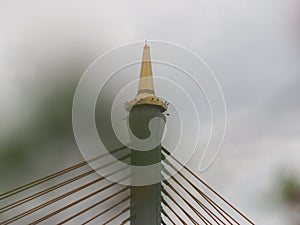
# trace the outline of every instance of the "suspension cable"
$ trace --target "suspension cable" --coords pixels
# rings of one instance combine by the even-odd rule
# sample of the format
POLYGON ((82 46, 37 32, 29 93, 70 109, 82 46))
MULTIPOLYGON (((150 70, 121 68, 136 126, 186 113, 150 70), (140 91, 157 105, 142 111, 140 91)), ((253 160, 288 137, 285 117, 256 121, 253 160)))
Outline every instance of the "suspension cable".
MULTIPOLYGON (((114 208, 123 203, 127 201, 130 197, 130 196, 127 197, 118 202, 112 206, 108 208, 100 213, 91 218, 83 223, 81 224, 84 225, 92 221, 102 215, 114 208)), ((129 207, 128 208, 129 210, 129 207)))
POLYGON ((164 180, 164 183, 175 193, 191 208, 204 223, 212 225, 198 210, 194 207, 179 193, 168 181, 164 180))
MULTIPOLYGON (((194 223, 192 224, 199 225, 199 223, 184 209, 171 195, 167 192, 165 188, 162 188, 163 193, 171 200, 176 204, 179 209, 181 209, 182 212, 184 212, 184 214, 194 223)), ((205 222, 205 224, 209 224, 207 223, 205 222)))
POLYGON ((115 215, 115 216, 103 223, 103 225, 105 225, 111 222, 123 214, 127 212, 130 208, 131 207, 127 207, 124 209, 119 213, 115 215))
POLYGON ((129 222, 130 222, 131 217, 129 217, 123 221, 122 222, 120 225, 124 225, 129 222))
POLYGON ((166 212, 162 207, 162 213, 173 225, 177 225, 176 224, 172 219, 166 212))
POLYGON ((55 178, 72 171, 86 165, 91 162, 93 162, 102 158, 109 155, 110 154, 115 153, 126 148, 126 146, 122 146, 122 147, 109 151, 109 152, 93 158, 89 160, 81 162, 77 164, 59 171, 47 176, 34 181, 14 189, 1 194, 0 195, 0 200, 2 200, 12 196, 21 192, 29 189, 34 187, 34 186, 38 185, 55 178))
POLYGON ((113 194, 103 199, 88 207, 81 211, 66 219, 61 222, 60 222, 56 225, 61 225, 69 221, 82 214, 99 205, 103 203, 108 200, 109 200, 123 192, 124 192, 130 188, 128 187, 126 187, 113 194))
POLYGON ((187 193, 209 216, 219 225, 221 224, 219 223, 220 221, 223 225, 226 225, 225 222, 224 222, 213 212, 200 201, 183 185, 173 176, 171 176, 170 172, 162 165, 163 172, 167 173, 171 178, 173 180, 187 193), (220 220, 218 221, 216 219, 220 220))
POLYGON ((169 160, 165 159, 164 161, 169 165, 187 182, 211 205, 228 223, 232 225, 232 222, 226 217, 227 216, 233 221, 237 224, 239 225, 239 223, 228 213, 223 209, 215 202, 210 198, 203 192, 197 187, 187 178, 179 171, 178 172, 176 168, 169 160), (225 215, 223 214, 226 214, 226 216, 225 215))
POLYGON ((87 183, 82 186, 72 190, 49 201, 24 212, 13 217, 1 223, 4 225, 14 222, 20 219, 37 211, 62 199, 66 198, 66 197, 75 193, 98 182, 99 182, 107 177, 117 173, 118 172, 124 170, 124 168, 129 167, 127 166, 124 167, 119 169, 115 171, 97 179, 91 182, 87 183))
POLYGON ((187 225, 187 224, 179 215, 166 201, 162 196, 162 201, 165 206, 169 208, 174 215, 183 223, 181 224, 187 225))
POLYGON ((170 156, 180 165, 192 175, 199 181, 204 185, 212 192, 225 202, 228 205, 241 216, 250 223, 250 224, 255 225, 251 220, 242 213, 235 207, 231 204, 223 197, 219 194, 211 187, 205 182, 201 179, 193 172, 178 160, 165 148, 163 146, 162 149, 166 154, 170 156))
POLYGON ((101 192, 105 190, 114 186, 120 182, 128 178, 129 177, 126 177, 121 179, 116 182, 110 184, 96 191, 89 194, 84 197, 61 208, 33 222, 28 225, 35 225, 57 214, 79 203, 101 192))
MULTIPOLYGON (((28 202, 34 199, 53 191, 57 189, 73 182, 89 175, 94 173, 99 170, 107 167, 116 163, 118 161, 116 160, 113 161, 108 163, 104 165, 98 167, 94 169, 92 169, 75 177, 69 179, 53 186, 43 190, 39 192, 32 195, 26 197, 10 204, 0 208, 0 214, 1 214, 18 206, 28 202)), ((129 154, 128 154, 125 156, 120 158, 119 160, 122 160, 127 158, 131 155, 129 154)))

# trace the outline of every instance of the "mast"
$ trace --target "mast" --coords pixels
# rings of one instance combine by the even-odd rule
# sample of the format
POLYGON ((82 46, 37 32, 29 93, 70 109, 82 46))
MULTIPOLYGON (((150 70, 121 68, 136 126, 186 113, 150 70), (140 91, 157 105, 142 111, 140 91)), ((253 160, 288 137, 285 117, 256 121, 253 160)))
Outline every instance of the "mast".
MULTIPOLYGON (((134 138, 143 139, 147 139, 151 134, 159 145, 151 148, 150 150, 146 149, 139 150, 133 149, 131 151, 131 165, 141 167, 145 167, 153 165, 157 165, 158 170, 143 170, 143 174, 138 174, 144 178, 156 177, 160 178, 152 184, 140 186, 137 186, 133 183, 130 188, 130 209, 131 225, 161 225, 161 184, 160 180, 161 176, 161 140, 166 119, 163 113, 167 108, 166 103, 158 98, 155 94, 150 53, 150 48, 146 42, 143 51, 138 90, 136 97, 128 103, 126 108, 129 112, 129 126, 130 132, 135 136, 131 141, 133 142, 137 140, 134 138), (153 118, 160 118, 159 122, 153 126, 150 133, 149 124, 153 118)), ((136 175, 136 171, 132 171, 131 180, 139 179, 136 175)))

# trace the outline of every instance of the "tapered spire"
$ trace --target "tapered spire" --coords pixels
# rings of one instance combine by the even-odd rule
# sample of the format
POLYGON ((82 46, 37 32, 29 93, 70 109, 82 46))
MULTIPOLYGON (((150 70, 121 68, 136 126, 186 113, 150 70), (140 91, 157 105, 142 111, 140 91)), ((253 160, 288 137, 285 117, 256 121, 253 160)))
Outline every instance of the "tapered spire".
POLYGON ((153 78, 151 61, 150 52, 150 48, 145 40, 145 44, 143 48, 143 53, 141 67, 139 80, 138 91, 136 96, 135 99, 125 103, 125 107, 129 112, 133 106, 136 105, 153 105, 161 107, 162 112, 166 110, 167 106, 166 102, 165 102, 161 100, 155 95, 153 78))
POLYGON ((138 91, 138 95, 142 96, 146 96, 155 95, 154 88, 153 79, 151 62, 150 51, 150 47, 148 46, 146 41, 145 40, 145 45, 143 49, 143 53, 141 69, 140 74, 139 84, 138 91))

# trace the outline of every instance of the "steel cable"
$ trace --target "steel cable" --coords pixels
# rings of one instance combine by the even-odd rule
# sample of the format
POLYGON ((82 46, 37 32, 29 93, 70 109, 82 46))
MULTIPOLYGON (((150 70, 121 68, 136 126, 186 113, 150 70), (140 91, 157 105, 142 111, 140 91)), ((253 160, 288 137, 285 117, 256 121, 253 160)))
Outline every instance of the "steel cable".
MULTIPOLYGON (((112 206, 108 208, 100 213, 91 218, 83 223, 81 224, 84 225, 92 221, 102 215, 114 208, 119 205, 127 201, 130 197, 130 196, 127 197, 118 202, 112 206)), ((129 209, 129 207, 125 208, 128 209, 129 209)), ((123 212, 122 210, 121 213, 123 212)), ((105 224, 104 222, 103 224, 105 224)), ((107 224, 107 221, 106 222, 107 224)))
POLYGON ((103 180, 107 177, 117 173, 118 172, 129 166, 125 166, 125 167, 119 169, 113 172, 108 174, 104 177, 101 177, 95 180, 70 191, 53 199, 42 204, 24 212, 13 217, 1 223, 4 225, 14 222, 20 219, 37 211, 62 199, 66 198, 66 197, 75 193, 83 189, 103 180))
POLYGON ((162 150, 173 159, 181 166, 186 170, 199 181, 205 186, 218 197, 222 200, 235 211, 246 220, 250 223, 250 224, 255 225, 253 222, 240 211, 230 203, 223 197, 219 194, 211 187, 205 182, 201 179, 193 172, 187 167, 174 157, 168 150, 163 147, 162 146, 162 150))
POLYGON ((0 194, 0 200, 2 200, 9 197, 19 193, 23 191, 27 190, 35 186, 43 183, 50 180, 55 178, 72 171, 86 165, 91 162, 93 162, 102 158, 109 155, 110 154, 115 153, 126 148, 126 146, 122 146, 122 147, 112 150, 109 152, 96 157, 87 161, 83 161, 83 162, 77 164, 59 171, 47 176, 34 181, 19 187, 4 193, 0 194))
MULTIPOLYGON (((53 191, 57 189, 73 182, 89 175, 94 173, 99 170, 109 166, 112 165, 117 162, 115 159, 114 161, 98 167, 94 169, 92 169, 84 173, 67 180, 48 188, 41 191, 32 195, 26 197, 10 204, 0 208, 0 214, 1 214, 18 206, 26 203, 34 199, 53 191)), ((131 155, 129 154, 125 156, 120 158, 119 160, 122 160, 127 158, 131 155)))

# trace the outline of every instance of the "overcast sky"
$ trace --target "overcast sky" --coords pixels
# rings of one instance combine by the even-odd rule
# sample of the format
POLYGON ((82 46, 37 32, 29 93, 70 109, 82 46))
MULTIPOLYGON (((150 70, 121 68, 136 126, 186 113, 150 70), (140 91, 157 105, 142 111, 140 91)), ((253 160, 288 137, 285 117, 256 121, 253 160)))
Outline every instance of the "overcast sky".
MULTIPOLYGON (((44 85, 42 89, 47 89, 47 82, 58 83, 62 71, 75 63, 81 72, 98 56, 114 47, 130 42, 148 39, 168 41, 180 44, 194 51, 205 60, 215 73, 222 87, 225 97, 228 113, 228 128, 220 156, 212 167, 203 174, 210 183, 240 206, 258 224, 273 225, 288 224, 285 213, 271 207, 272 201, 268 205, 267 193, 273 191, 272 184, 278 170, 295 171, 300 177, 299 154, 300 140, 299 116, 300 110, 300 50, 300 3, 296 0, 236 0, 182 1, 178 0, 168 1, 64 1, 30 1, 2 0, 0 6, 0 112, 2 127, 0 134, 5 134, 11 125, 20 123, 34 106, 33 102, 41 90, 39 84, 44 85), (38 73, 42 66, 45 70, 45 65, 57 71, 50 76, 38 73), (30 91, 24 91, 23 86, 29 87, 30 91)), ((190 166, 197 170, 196 162, 192 161, 190 166)))

